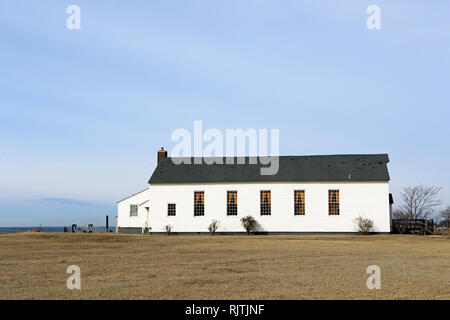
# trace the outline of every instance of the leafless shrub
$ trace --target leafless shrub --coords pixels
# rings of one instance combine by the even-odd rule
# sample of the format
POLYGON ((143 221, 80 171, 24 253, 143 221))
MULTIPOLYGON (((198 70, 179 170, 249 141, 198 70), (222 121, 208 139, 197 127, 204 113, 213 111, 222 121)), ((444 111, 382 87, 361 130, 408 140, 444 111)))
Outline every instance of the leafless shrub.
POLYGON ((168 236, 169 234, 170 236, 173 227, 169 224, 167 225, 165 225, 164 228, 168 236))
POLYGON ((356 226, 356 230, 360 233, 365 234, 369 234, 373 229, 373 224, 374 226, 373 220, 372 220, 368 218, 364 218, 363 216, 359 215, 358 217, 354 219, 355 224, 356 226))
POLYGON ((241 222, 244 229, 246 230, 247 234, 248 235, 249 235, 251 231, 255 229, 256 223, 256 221, 252 216, 248 215, 248 216, 241 218, 241 222))
POLYGON ((208 227, 209 232, 210 230, 211 235, 214 235, 218 228, 220 224, 217 220, 212 220, 212 221, 208 227))

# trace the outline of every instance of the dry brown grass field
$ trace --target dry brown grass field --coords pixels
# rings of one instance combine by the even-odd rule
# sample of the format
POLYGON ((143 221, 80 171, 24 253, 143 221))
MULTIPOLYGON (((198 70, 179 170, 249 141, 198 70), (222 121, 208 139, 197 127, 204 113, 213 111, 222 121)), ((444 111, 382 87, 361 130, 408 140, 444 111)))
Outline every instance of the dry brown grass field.
POLYGON ((450 299, 450 237, 415 236, 411 235, 324 235, 260 236, 159 235, 79 234, 24 233, 0 235, 0 299, 450 299), (78 265, 81 269, 81 290, 69 290, 66 286, 66 268, 70 265, 78 265), (370 265, 378 265, 381 269, 381 290, 369 290, 366 285, 367 277, 366 268, 370 265))

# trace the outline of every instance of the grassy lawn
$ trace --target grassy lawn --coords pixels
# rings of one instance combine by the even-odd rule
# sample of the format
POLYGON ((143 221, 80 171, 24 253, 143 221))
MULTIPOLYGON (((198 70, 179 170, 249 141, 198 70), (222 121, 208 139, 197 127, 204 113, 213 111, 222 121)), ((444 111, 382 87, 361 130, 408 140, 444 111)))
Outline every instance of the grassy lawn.
POLYGON ((450 239, 446 237, 403 235, 364 235, 222 236, 194 235, 152 236, 105 234, 22 233, 0 235, 0 299, 450 299, 450 239), (67 290, 66 285, 68 265, 77 265, 81 268, 82 290, 67 290), (367 277, 366 268, 370 265, 378 265, 381 269, 381 290, 369 290, 366 285, 367 277))

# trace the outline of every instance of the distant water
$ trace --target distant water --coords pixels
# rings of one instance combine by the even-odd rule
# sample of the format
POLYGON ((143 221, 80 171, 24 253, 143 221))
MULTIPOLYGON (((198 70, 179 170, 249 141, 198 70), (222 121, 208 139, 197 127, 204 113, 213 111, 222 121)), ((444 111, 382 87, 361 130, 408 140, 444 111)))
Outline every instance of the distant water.
MULTIPOLYGON (((37 229, 37 230, 41 229, 41 232, 64 232, 64 226, 50 227, 44 227, 46 226, 41 227, 37 226, 39 227, 0 227, 0 233, 15 233, 33 230, 37 229)), ((94 226, 94 231, 97 232, 106 232, 106 228, 105 226, 101 226, 97 227, 94 226)), ((114 232, 115 231, 115 227, 113 225, 108 228, 114 232)), ((71 226, 66 226, 68 232, 71 232, 71 226)), ((79 226, 79 228, 86 229, 88 228, 85 226, 79 226)), ((84 232, 81 230, 77 231, 80 232, 84 232)))

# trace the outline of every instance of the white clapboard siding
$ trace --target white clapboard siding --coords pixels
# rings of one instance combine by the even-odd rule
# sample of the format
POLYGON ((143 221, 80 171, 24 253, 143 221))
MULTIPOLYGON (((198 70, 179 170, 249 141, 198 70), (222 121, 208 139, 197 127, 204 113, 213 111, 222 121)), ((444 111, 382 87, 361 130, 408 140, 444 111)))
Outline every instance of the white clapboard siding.
POLYGON ((274 232, 356 232, 354 219, 361 215, 374 221, 374 232, 390 232, 389 185, 387 181, 363 182, 310 182, 288 183, 284 182, 274 183, 209 183, 197 184, 193 183, 175 184, 152 184, 149 189, 118 203, 118 221, 119 227, 144 227, 146 219, 146 213, 144 208, 139 208, 138 217, 129 217, 129 204, 139 204, 147 200, 149 209, 148 224, 154 232, 164 232, 164 226, 168 224, 173 226, 172 232, 208 232, 208 226, 213 219, 220 222, 219 232, 244 232, 239 219, 250 214, 257 220, 259 231, 274 232), (331 217, 328 213, 328 193, 329 189, 338 189, 340 196, 340 215, 331 217), (294 190, 305 190, 306 215, 302 216, 294 216, 294 190), (260 190, 271 190, 271 216, 260 216, 260 190), (226 216, 227 191, 237 191, 238 205, 238 216, 226 216), (205 215, 200 217, 194 216, 194 191, 205 191, 205 215), (176 203, 176 216, 167 216, 167 203, 176 203))

